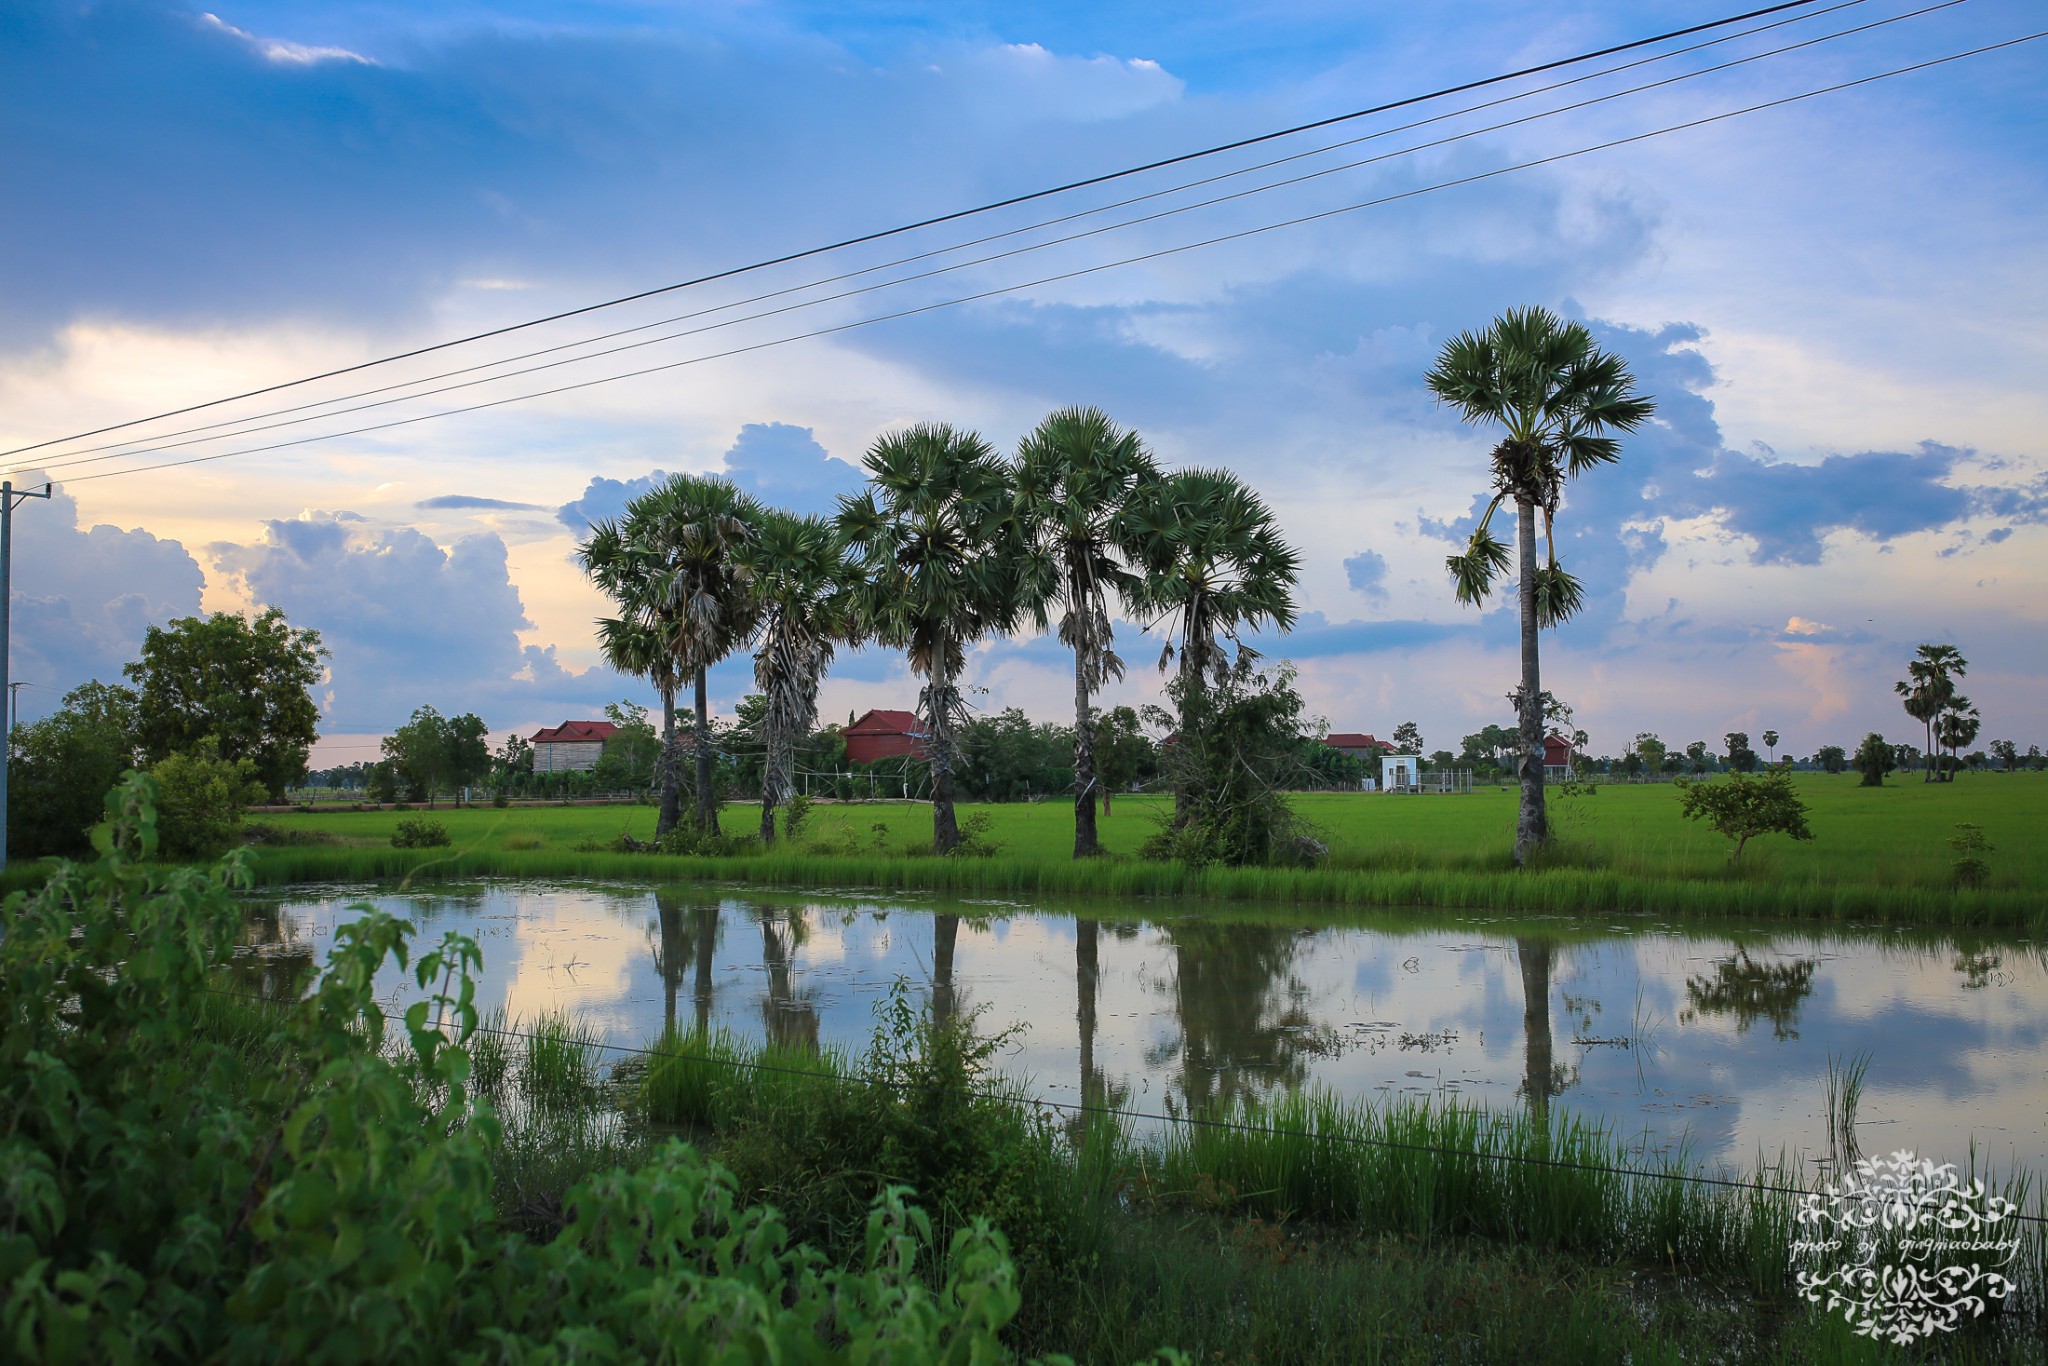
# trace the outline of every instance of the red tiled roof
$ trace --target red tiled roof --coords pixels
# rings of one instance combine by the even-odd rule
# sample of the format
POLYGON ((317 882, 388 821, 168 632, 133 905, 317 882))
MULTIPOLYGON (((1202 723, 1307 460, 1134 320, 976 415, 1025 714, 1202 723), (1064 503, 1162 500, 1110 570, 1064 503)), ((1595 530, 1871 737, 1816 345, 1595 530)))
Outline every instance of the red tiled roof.
POLYGON ((551 742, 602 742, 616 733, 618 726, 608 721, 566 721, 559 726, 542 729, 530 737, 530 743, 537 744, 551 742))
POLYGON ((1325 737, 1324 743, 1329 747, 1341 749, 1374 748, 1392 748, 1385 743, 1366 733, 1331 733, 1325 737))
POLYGON ((846 735, 883 735, 905 735, 922 734, 915 713, 907 711, 874 709, 865 714, 841 732, 846 735))

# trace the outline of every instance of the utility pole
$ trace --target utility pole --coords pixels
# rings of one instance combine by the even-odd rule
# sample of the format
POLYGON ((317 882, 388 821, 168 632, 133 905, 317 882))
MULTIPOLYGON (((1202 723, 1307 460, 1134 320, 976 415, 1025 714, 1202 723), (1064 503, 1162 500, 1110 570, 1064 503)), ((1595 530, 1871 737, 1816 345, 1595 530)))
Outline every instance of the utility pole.
POLYGON ((12 730, 18 723, 18 695, 20 689, 31 685, 22 681, 13 681, 8 684, 9 699, 8 726, 8 733, 11 737, 12 730))
MULTIPOLYGON (((39 490, 16 490, 10 480, 0 481, 0 688, 7 688, 10 701, 13 695, 8 676, 8 650, 11 628, 11 533, 12 513, 20 501, 33 497, 47 499, 51 496, 51 486, 48 482, 39 490)), ((0 747, 0 872, 5 870, 7 856, 8 766, 12 742, 11 715, 9 731, 0 747)))

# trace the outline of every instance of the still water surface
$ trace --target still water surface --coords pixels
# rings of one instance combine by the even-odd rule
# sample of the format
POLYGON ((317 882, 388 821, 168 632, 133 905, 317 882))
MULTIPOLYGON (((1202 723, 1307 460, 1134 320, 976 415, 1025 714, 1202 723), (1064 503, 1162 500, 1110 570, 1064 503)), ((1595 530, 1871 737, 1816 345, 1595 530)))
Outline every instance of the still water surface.
MULTIPOLYGON (((1759 1155, 1826 1153, 1824 1085, 1830 1059, 1870 1055, 1857 1135, 1867 1153, 1905 1148, 1941 1160, 2048 1170, 2048 946, 2022 939, 1851 929, 1481 918, 1427 911, 1336 918, 1299 911, 1187 915, 1166 902, 1137 904, 1118 913, 889 894, 498 883, 401 895, 374 889, 303 889, 251 911, 251 974, 285 975, 324 958, 334 929, 367 900, 414 921, 424 943, 451 929, 476 937, 485 955, 479 1002, 517 1019, 567 1011, 607 1042, 639 1046, 673 1023, 858 1051, 872 1030, 874 1005, 901 977, 943 1011, 979 1011, 986 1031, 1021 1025, 1001 1066, 1043 1097, 1159 1112, 1310 1086, 1353 1096, 1453 1097, 1491 1107, 1538 1106, 1595 1119, 1643 1150, 1687 1150, 1696 1163, 1748 1170, 1759 1155)), ((388 970, 384 990, 402 1000, 411 983, 388 970)))

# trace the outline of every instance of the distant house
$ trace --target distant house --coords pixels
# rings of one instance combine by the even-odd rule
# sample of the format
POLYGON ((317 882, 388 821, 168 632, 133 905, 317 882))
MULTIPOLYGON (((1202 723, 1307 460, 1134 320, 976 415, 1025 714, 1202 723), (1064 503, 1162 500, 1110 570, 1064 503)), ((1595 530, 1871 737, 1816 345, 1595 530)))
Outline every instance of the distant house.
POLYGON ((852 763, 870 763, 880 759, 904 755, 925 758, 925 732, 914 713, 908 711, 872 709, 840 732, 846 743, 848 760, 852 763))
POLYGON ((1572 741, 1555 733, 1546 736, 1544 743, 1545 780, 1570 781, 1576 779, 1572 741))
POLYGON ((566 721, 560 725, 540 730, 528 739, 533 746, 534 772, 588 771, 594 767, 605 743, 619 728, 610 721, 566 721))
POLYGON ((1370 763, 1378 752, 1393 750, 1393 746, 1366 733, 1331 733, 1325 737, 1323 744, 1347 756, 1360 759, 1370 763))

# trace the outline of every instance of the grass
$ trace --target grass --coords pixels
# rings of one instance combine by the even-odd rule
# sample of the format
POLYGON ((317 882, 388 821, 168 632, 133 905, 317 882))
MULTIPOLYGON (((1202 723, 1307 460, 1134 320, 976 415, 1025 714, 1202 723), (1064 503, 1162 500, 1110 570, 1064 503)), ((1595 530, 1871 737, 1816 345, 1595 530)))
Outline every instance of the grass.
MULTIPOLYGON (((946 892, 1177 898, 1355 906, 1418 906, 1544 913, 1626 913, 1870 920, 2048 930, 2048 844, 2032 834, 2048 825, 2048 774, 1969 774, 1952 784, 1899 783, 1863 790, 1852 775, 1797 775, 1816 838, 1807 844, 1766 836, 1734 864, 1727 841, 1680 817, 1671 785, 1603 786, 1595 796, 1553 800, 1558 846, 1539 869, 1516 872, 1509 857, 1515 795, 1489 788, 1458 797, 1307 793, 1294 800, 1331 846, 1327 861, 1314 869, 1196 869, 1135 859, 1135 848, 1158 826, 1160 799, 1124 798, 1102 825, 1107 858, 1076 863, 1071 856, 1071 807, 1057 802, 987 806, 999 849, 988 859, 930 858, 928 807, 912 803, 819 804, 803 842, 717 858, 612 854, 601 847, 623 833, 651 837, 655 812, 645 807, 548 807, 441 811, 455 843, 445 850, 390 849, 397 812, 323 812, 277 818, 321 842, 270 842, 254 851, 254 871, 262 884, 504 876, 878 887, 946 892), (1990 874, 1981 888, 1956 889, 1947 839, 1964 820, 1984 828, 1993 848, 1990 874)), ((757 807, 734 803, 721 816, 725 832, 744 836, 757 822, 757 807)))

